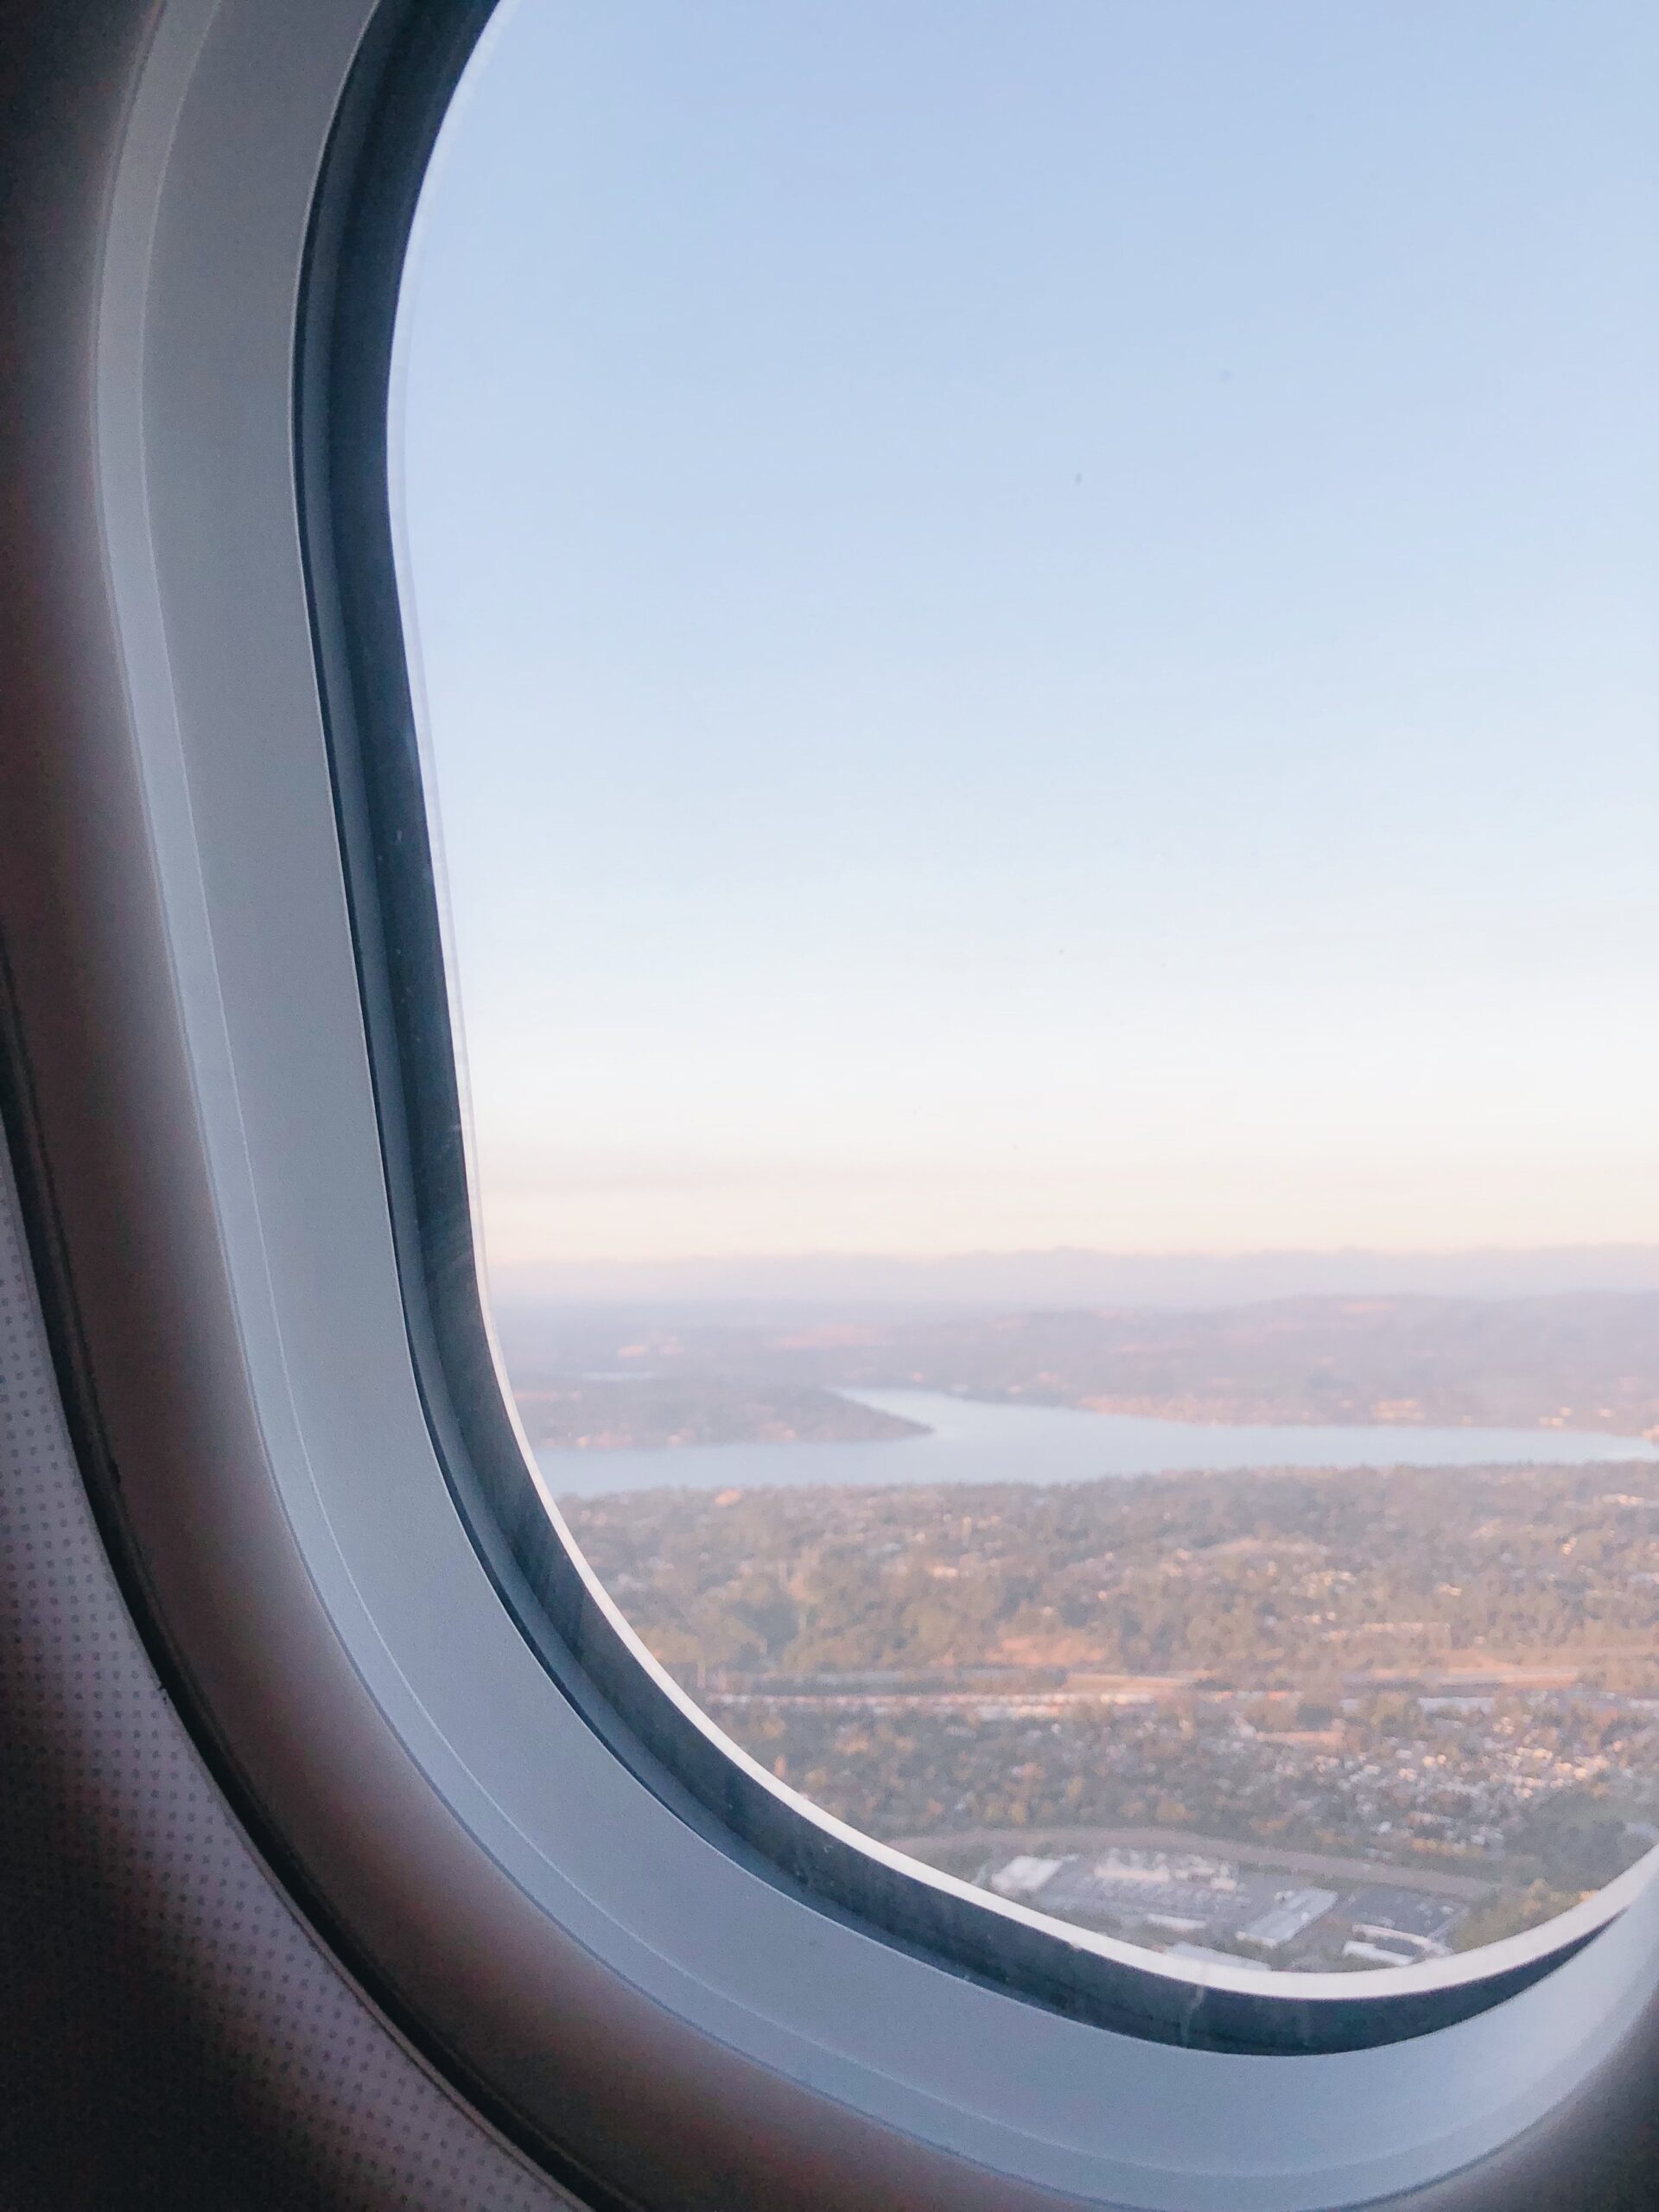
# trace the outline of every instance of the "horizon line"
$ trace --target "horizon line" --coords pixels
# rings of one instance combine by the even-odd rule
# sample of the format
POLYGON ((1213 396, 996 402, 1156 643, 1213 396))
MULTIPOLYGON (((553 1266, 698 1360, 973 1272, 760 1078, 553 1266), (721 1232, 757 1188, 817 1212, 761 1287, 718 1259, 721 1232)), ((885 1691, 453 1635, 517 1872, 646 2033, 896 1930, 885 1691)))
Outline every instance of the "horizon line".
POLYGON ((1197 1247, 1131 1248, 1074 1244, 963 1247, 932 1253, 862 1248, 850 1250, 823 1248, 756 1252, 724 1250, 626 1256, 550 1255, 497 1262, 499 1269, 550 1268, 575 1270, 702 1266, 756 1267, 797 1264, 936 1266, 985 1261, 1084 1259, 1127 1262, 1173 1262, 1223 1263, 1259 1260, 1427 1259, 1439 1262, 1491 1257, 1520 1258, 1587 1255, 1659 1255, 1659 1238, 1613 1241, 1585 1239, 1551 1243, 1477 1243, 1440 1246, 1421 1244, 1255 1245, 1235 1248, 1197 1247))

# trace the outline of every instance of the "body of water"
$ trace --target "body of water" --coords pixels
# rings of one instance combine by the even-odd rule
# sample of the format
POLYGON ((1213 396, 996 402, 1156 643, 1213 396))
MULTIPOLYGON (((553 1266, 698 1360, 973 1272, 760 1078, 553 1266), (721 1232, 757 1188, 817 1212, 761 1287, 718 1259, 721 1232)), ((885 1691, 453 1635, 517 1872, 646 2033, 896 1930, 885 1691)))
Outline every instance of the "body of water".
POLYGON ((1362 1426, 1337 1427, 1206 1424, 967 1399, 919 1389, 849 1390, 841 1395, 927 1425, 927 1436, 864 1442, 762 1443, 605 1451, 543 1450, 537 1456, 556 1495, 593 1496, 671 1486, 713 1491, 777 1486, 1070 1481, 1177 1471, 1227 1471, 1267 1467, 1344 1468, 1590 1463, 1659 1459, 1659 1445, 1599 1433, 1542 1429, 1362 1426))

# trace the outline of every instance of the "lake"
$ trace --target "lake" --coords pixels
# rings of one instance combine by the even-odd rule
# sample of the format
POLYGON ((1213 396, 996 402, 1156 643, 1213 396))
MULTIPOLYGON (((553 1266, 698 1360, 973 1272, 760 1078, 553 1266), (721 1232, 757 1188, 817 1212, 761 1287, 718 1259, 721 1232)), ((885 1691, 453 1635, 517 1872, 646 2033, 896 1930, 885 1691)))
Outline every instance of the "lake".
POLYGON ((1052 1483, 1178 1471, 1223 1471, 1265 1467, 1344 1468, 1591 1463, 1659 1459, 1659 1444, 1591 1432, 1508 1428, 1205 1424, 972 1400, 919 1389, 861 1389, 841 1395, 925 1424, 932 1433, 922 1437, 864 1442, 761 1443, 604 1451, 542 1450, 537 1458, 557 1496, 594 1496, 671 1486, 702 1490, 821 1484, 869 1485, 1006 1481, 1052 1483))

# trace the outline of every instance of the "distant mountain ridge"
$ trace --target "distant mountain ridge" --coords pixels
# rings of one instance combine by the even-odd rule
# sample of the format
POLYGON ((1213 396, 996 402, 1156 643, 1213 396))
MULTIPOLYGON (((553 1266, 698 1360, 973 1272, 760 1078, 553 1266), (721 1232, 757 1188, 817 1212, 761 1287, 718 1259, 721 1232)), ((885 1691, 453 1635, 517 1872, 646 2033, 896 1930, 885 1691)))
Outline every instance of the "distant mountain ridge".
POLYGON ((540 1303, 628 1306, 699 1304, 1020 1308, 1090 1306, 1216 1307, 1306 1295, 1405 1294, 1505 1298, 1585 1292, 1659 1290, 1659 1243, 1523 1249, 1488 1248, 1451 1252, 1267 1251, 1237 1254, 1118 1254, 1079 1249, 1004 1253, 968 1253, 938 1258, 823 1254, 757 1258, 718 1256, 665 1261, 549 1262, 493 1269, 494 1298, 502 1310, 540 1303))

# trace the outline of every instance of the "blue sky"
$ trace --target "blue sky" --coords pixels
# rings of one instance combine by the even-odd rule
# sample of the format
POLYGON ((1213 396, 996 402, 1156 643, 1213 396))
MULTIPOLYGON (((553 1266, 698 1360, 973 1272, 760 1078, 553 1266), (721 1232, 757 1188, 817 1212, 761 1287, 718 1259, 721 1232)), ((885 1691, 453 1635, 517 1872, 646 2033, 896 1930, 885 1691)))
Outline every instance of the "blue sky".
POLYGON ((499 1266, 731 1252, 1427 1248, 1659 1239, 1659 715, 1658 11, 1637 0, 517 0, 471 72, 429 183, 404 310, 397 449, 488 1242, 499 1266))

